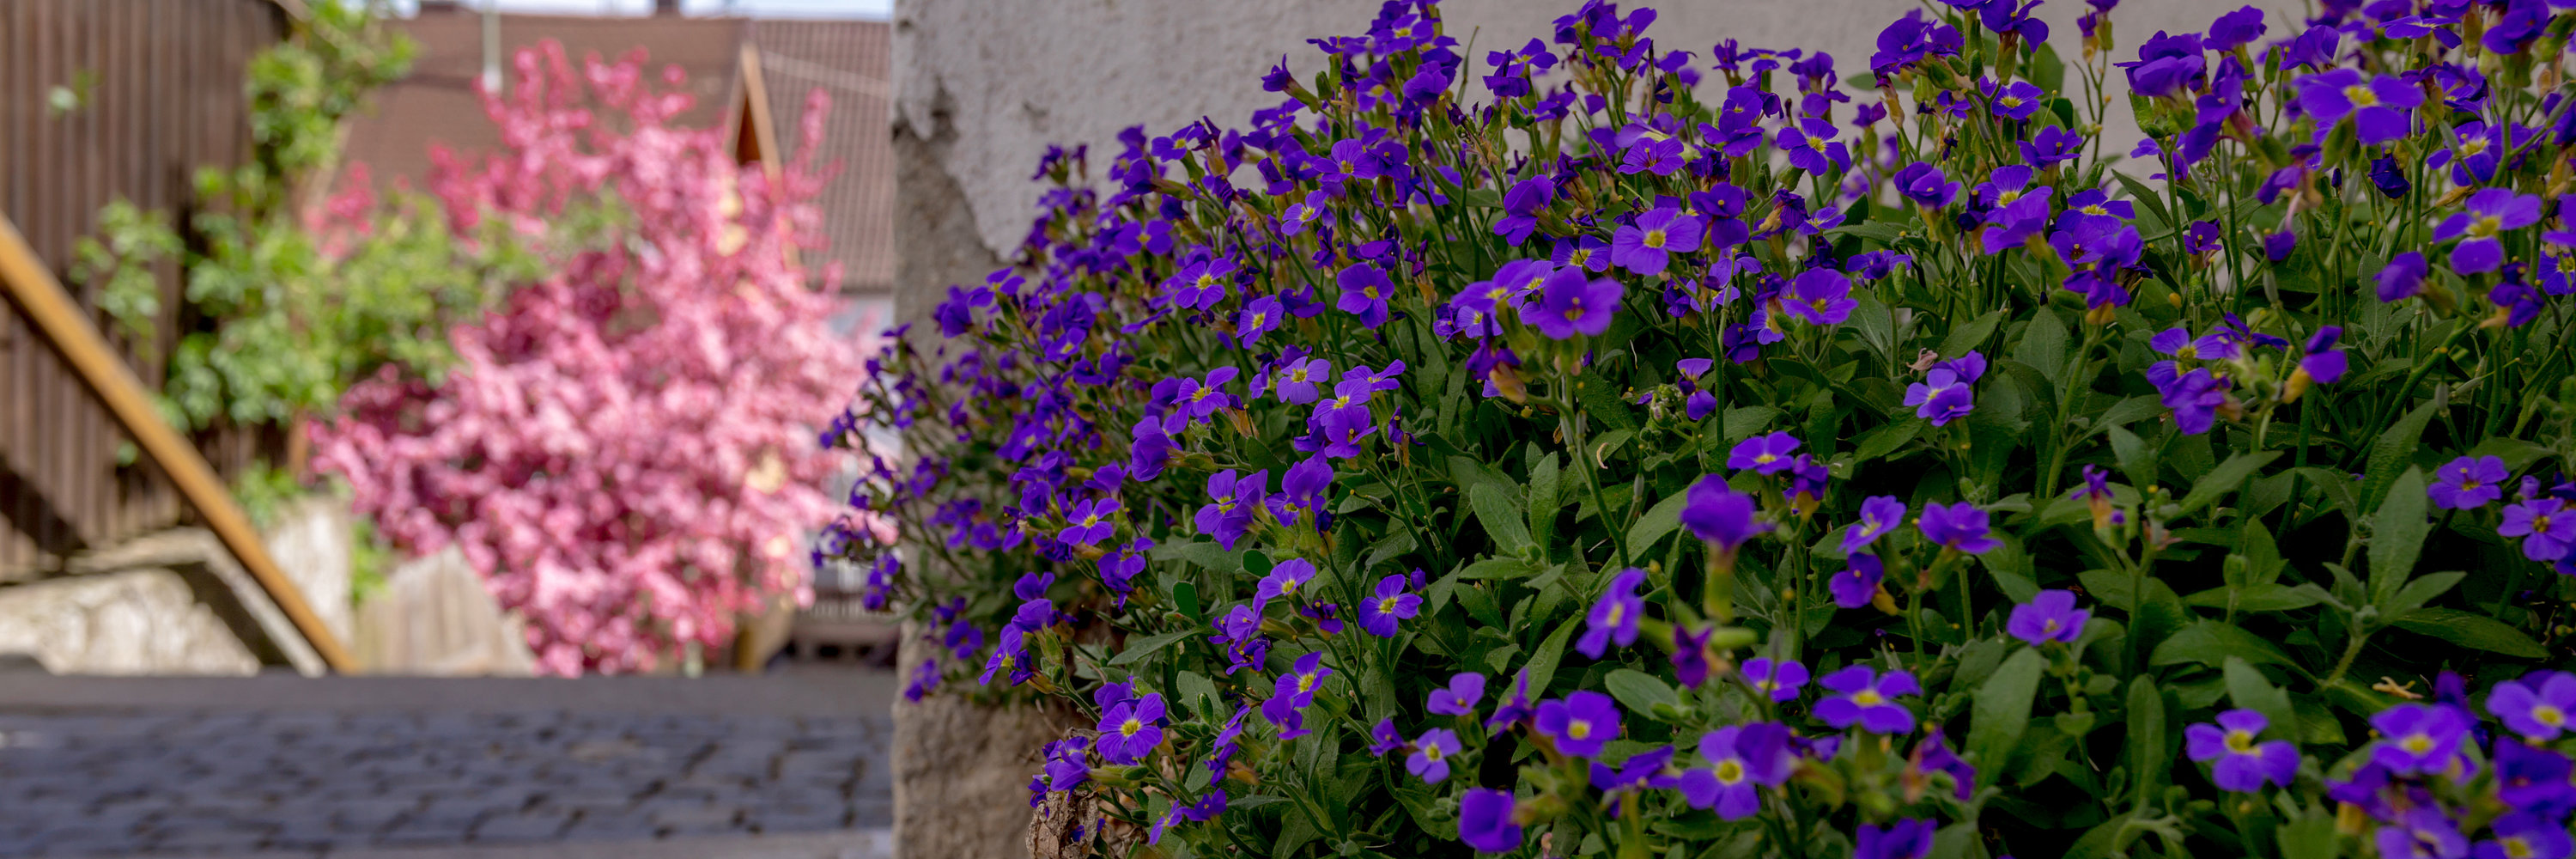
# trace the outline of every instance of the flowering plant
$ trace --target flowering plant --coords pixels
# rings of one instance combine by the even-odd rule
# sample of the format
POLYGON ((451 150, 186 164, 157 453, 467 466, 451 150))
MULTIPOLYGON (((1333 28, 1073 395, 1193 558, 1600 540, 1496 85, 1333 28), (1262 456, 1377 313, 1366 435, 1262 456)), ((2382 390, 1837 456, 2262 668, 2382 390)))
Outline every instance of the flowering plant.
MULTIPOLYGON (((474 164, 439 151, 438 220, 414 228, 452 231, 460 243, 522 257, 501 309, 448 330, 456 361, 443 380, 385 370, 349 389, 333 422, 315 427, 316 467, 350 482, 356 507, 401 548, 424 555, 455 544, 505 608, 522 614, 540 669, 558 674, 649 669, 683 643, 725 644, 737 614, 811 596, 799 545, 832 517, 832 501, 819 487, 844 457, 813 445, 823 417, 847 394, 861 354, 830 331, 831 298, 810 285, 794 251, 813 242, 819 177, 801 158, 772 176, 737 163, 723 133, 668 125, 691 101, 684 91, 653 86, 639 57, 575 68, 553 42, 519 53, 510 95, 485 99, 507 148, 474 164), (501 247, 477 240, 498 230, 508 241, 501 247)), ((814 152, 823 109, 807 110, 801 152, 814 152)), ((843 528, 881 527, 862 516, 843 528)))
POLYGON ((2028 2, 1948 0, 1885 28, 1865 87, 1844 87, 1826 55, 1718 44, 1708 56, 1662 50, 1645 34, 1655 14, 1590 1, 1525 46, 1469 57, 1428 2, 1389 2, 1363 36, 1315 40, 1327 62, 1310 81, 1275 68, 1262 83, 1288 100, 1237 130, 1202 122, 1156 138, 1131 131, 1095 189, 1084 150, 1050 150, 1037 173, 1054 184, 1014 266, 949 295, 878 362, 867 402, 907 440, 910 462, 878 461, 852 503, 911 524, 916 542, 877 556, 873 585, 913 609, 946 653, 916 666, 911 694, 1041 695, 1083 715, 1029 786, 1053 855, 1641 856, 2479 856, 2566 858, 2575 675, 2562 673, 2576 531, 2570 417, 2567 192, 2576 108, 2563 90, 2568 4, 2329 0, 2302 23, 2232 12, 2201 33, 2159 33, 2118 63, 2108 0, 2092 0, 2076 61, 2060 59, 2028 2), (2146 143, 2106 153, 2101 81, 2125 74, 2146 143))

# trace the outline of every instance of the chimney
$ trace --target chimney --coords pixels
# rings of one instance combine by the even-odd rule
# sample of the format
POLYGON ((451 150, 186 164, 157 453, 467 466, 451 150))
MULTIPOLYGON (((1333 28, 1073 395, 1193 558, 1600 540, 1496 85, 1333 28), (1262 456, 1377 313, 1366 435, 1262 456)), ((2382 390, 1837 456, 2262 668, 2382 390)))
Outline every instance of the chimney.
POLYGON ((677 17, 681 15, 680 0, 654 0, 654 10, 653 14, 657 17, 677 17))

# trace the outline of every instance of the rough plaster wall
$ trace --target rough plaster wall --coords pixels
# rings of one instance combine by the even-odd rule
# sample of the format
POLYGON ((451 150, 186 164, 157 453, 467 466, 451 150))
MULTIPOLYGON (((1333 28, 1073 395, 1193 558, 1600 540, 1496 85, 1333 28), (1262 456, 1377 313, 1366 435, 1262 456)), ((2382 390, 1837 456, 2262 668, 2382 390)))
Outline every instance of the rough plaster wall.
MULTIPOLYGON (((926 152, 907 152, 899 176, 901 254, 933 252, 960 262, 967 256, 953 238, 907 238, 931 230, 919 218, 925 181, 915 178, 913 154, 928 156, 969 209, 940 219, 968 218, 986 252, 1007 256, 1023 234, 1040 187, 1028 180, 1038 154, 1050 143, 1088 143, 1112 155, 1118 129, 1138 124, 1158 133, 1204 116, 1238 128, 1254 110, 1281 100, 1258 87, 1259 74, 1284 54, 1302 77, 1318 66, 1308 37, 1360 32, 1380 4, 1371 0, 897 0, 893 54, 898 95, 892 114, 899 146, 936 139, 926 152)), ((1650 31, 1663 50, 1692 50, 1704 58, 1717 40, 1731 36, 1747 46, 1822 49, 1834 55, 1846 81, 1866 81, 1868 56, 1879 28, 1918 4, 1912 0, 1701 0, 1657 3, 1659 18, 1650 31)), ((1551 20, 1575 7, 1575 0, 1451 0, 1442 5, 1448 33, 1463 40, 1476 33, 1469 68, 1482 75, 1484 51, 1549 35, 1551 20)), ((2132 0, 2114 14, 2120 59, 2158 30, 2195 30, 2248 0, 2132 0)), ((2056 0, 2040 8, 2062 57, 2079 57, 2079 0, 2056 0)), ((899 297, 898 315, 916 319, 940 293, 917 290, 979 276, 980 271, 902 284, 914 294, 899 297)), ((2122 91, 2114 92, 2112 143, 2124 149, 2135 140, 2122 91)), ((2255 4, 2272 11, 2272 35, 2290 32, 2295 0, 2260 0, 2255 4)))
MULTIPOLYGON (((918 703, 896 700, 893 743, 895 840, 901 859, 999 859, 1030 856, 1028 843, 1032 812, 1027 803, 1026 783, 1041 770, 1040 746, 1063 735, 1072 718, 1029 706, 998 708, 976 705, 956 694, 931 694, 918 703)), ((905 625, 897 664, 910 667, 929 657, 933 649, 915 625, 905 625)))

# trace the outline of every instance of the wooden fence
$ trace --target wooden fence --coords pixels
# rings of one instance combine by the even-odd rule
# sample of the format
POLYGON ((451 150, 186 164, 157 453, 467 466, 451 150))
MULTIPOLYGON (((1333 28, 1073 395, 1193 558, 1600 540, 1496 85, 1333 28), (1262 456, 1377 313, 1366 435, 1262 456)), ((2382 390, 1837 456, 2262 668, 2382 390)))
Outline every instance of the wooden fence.
MULTIPOLYGON (((272 0, 0 0, 0 203, 36 252, 66 282, 76 240, 96 233, 99 209, 119 198, 168 215, 183 228, 194 209, 193 176, 200 166, 239 164, 250 152, 244 70, 254 54, 285 36, 286 12, 272 0)), ((119 449, 128 442, 118 424, 14 305, 0 316, 0 582, 51 569, 66 556, 177 522, 187 509, 166 479, 141 456, 120 465, 119 449)), ((150 387, 163 382, 160 365, 135 359, 138 352, 167 356, 194 320, 183 318, 178 267, 172 262, 161 265, 162 313, 157 344, 121 344, 135 373, 150 387)), ((214 433, 196 441, 226 476, 277 438, 272 430, 214 433)), ((112 329, 90 294, 76 295, 101 330, 112 329)))

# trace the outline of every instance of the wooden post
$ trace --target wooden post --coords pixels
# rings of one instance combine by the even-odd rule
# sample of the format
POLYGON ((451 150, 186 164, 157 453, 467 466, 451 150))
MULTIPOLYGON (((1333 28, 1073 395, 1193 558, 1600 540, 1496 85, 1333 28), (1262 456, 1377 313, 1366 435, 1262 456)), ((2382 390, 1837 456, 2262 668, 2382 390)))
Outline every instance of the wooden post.
POLYGON ((277 567, 251 523, 199 452, 162 419, 144 388, 30 248, 6 216, 0 214, 0 280, 37 329, 48 338, 86 384, 135 439, 142 451, 156 462, 239 562, 256 580, 333 671, 350 674, 357 667, 347 650, 306 603, 298 587, 277 567))

